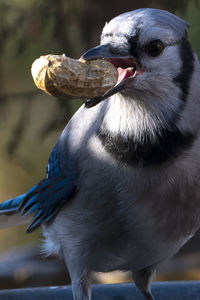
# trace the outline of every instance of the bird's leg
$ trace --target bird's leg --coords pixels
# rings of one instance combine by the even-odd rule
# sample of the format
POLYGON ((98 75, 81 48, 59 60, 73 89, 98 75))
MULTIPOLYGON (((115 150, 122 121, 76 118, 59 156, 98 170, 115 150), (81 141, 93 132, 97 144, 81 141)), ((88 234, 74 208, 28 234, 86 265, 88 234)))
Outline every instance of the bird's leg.
POLYGON ((87 269, 83 263, 76 258, 80 256, 76 256, 75 260, 74 255, 70 256, 72 255, 67 256, 65 252, 64 255, 65 262, 67 266, 71 280, 73 297, 74 300, 91 300, 91 291, 90 274, 87 270, 87 269))
POLYGON ((137 271, 132 271, 133 277, 136 285, 143 295, 146 300, 155 300, 151 292, 151 285, 156 269, 155 271, 155 267, 150 267, 137 271))
POLYGON ((142 292, 145 299, 148 300, 155 300, 155 299, 152 294, 151 292, 142 292))
POLYGON ((74 300, 90 300, 91 298, 91 288, 90 281, 88 277, 88 274, 83 273, 78 275, 76 275, 71 277, 72 283, 72 291, 74 300))

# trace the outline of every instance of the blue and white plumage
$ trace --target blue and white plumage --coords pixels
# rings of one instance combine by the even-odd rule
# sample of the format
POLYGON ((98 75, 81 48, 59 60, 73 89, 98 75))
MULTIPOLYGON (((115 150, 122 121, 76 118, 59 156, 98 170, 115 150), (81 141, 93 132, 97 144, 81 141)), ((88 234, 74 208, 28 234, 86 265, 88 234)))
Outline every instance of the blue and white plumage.
POLYGON ((47 178, 42 180, 32 188, 25 194, 19 196, 15 198, 9 200, 5 202, 0 205, 0 213, 7 214, 11 214, 19 212, 24 217, 30 214, 35 214, 32 220, 27 229, 28 234, 36 229, 42 224, 52 219, 60 209, 72 196, 75 192, 78 180, 77 176, 73 176, 73 171, 69 176, 65 176, 62 171, 59 165, 59 160, 57 156, 57 151, 55 146, 50 156, 49 161, 47 168, 47 178))
POLYGON ((36 214, 27 231, 32 231, 41 224, 46 241, 45 248, 47 252, 63 255, 71 277, 74 300, 90 300, 90 274, 94 271, 105 272, 115 270, 131 270, 136 284, 147 300, 153 300, 150 287, 155 272, 160 263, 174 255, 180 248, 200 228, 200 204, 199 200, 200 190, 200 136, 199 132, 200 124, 199 114, 200 110, 200 67, 198 59, 187 39, 187 23, 179 18, 165 11, 153 9, 141 9, 120 15, 106 24, 101 37, 101 45, 87 52, 82 56, 87 60, 101 58, 110 60, 119 69, 119 83, 110 93, 110 97, 106 100, 102 97, 90 100, 77 111, 64 130, 50 157, 47 177, 26 194, 1 204, 0 208, 2 213, 19 211, 25 214, 36 214))

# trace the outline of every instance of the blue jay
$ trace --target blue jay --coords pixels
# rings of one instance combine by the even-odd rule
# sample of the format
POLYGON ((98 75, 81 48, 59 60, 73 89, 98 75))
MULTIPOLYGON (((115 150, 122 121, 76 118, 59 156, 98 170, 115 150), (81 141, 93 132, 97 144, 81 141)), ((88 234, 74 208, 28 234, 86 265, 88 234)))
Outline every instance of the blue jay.
POLYGON ((100 58, 109 60, 119 70, 118 84, 104 96, 88 100, 75 114, 66 127, 51 154, 47 169, 47 177, 34 186, 28 193, 7 201, 0 205, 0 212, 5 215, 19 213, 25 216, 34 214, 26 232, 31 232, 42 225, 46 252, 63 255, 70 274, 74 300, 91 300, 90 276, 92 271, 105 272, 116 270, 131 271, 135 282, 146 300, 154 300, 150 287, 156 270, 161 263, 171 257, 193 236, 200 226, 200 117, 200 66, 197 56, 193 51, 187 37, 188 24, 178 17, 166 11, 154 9, 138 9, 118 16, 105 25, 101 38, 101 44, 85 53, 82 58, 89 60, 100 58))

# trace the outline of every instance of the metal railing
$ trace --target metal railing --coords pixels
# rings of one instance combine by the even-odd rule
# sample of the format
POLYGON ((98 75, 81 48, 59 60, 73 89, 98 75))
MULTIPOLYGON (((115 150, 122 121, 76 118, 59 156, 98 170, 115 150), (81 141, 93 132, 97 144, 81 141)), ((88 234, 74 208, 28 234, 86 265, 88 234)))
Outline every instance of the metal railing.
MULTIPOLYGON (((67 287, 55 287, 33 288, 6 290, 0 290, 0 299, 3 300, 46 300, 44 299, 53 300, 73 300, 72 295, 71 289, 68 285, 67 287)), ((200 300, 200 282, 192 281, 187 281, 185 282, 160 282, 152 284, 152 291, 156 299, 157 300, 200 300)), ((92 300, 144 300, 143 296, 139 292, 135 286, 135 285, 130 283, 130 284, 92 285, 92 300)))

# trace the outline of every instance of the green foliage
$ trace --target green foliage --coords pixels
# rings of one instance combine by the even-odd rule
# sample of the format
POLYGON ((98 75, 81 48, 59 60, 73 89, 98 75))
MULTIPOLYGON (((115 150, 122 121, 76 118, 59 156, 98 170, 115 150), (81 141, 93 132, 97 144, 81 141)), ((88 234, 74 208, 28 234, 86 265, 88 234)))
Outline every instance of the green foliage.
POLYGON ((0 38, 2 49, 0 49, 6 57, 15 60, 21 59, 22 61, 30 60, 34 54, 36 57, 42 53, 48 53, 49 49, 53 52, 61 52, 66 48, 69 53, 71 54, 73 46, 71 44, 69 35, 71 34, 71 30, 74 31, 74 23, 76 23, 82 11, 83 4, 83 0, 70 0, 66 1, 62 0, 58 1, 50 0, 43 1, 39 0, 25 1, 12 0, 8 1, 4 0, 0 2, 0 17, 1 21, 0 38))
POLYGON ((194 49, 198 54, 200 58, 200 24, 199 26, 200 20, 200 0, 193 0, 189 2, 188 8, 186 13, 184 16, 187 20, 189 23, 190 27, 189 34, 189 38, 193 46, 194 49))

